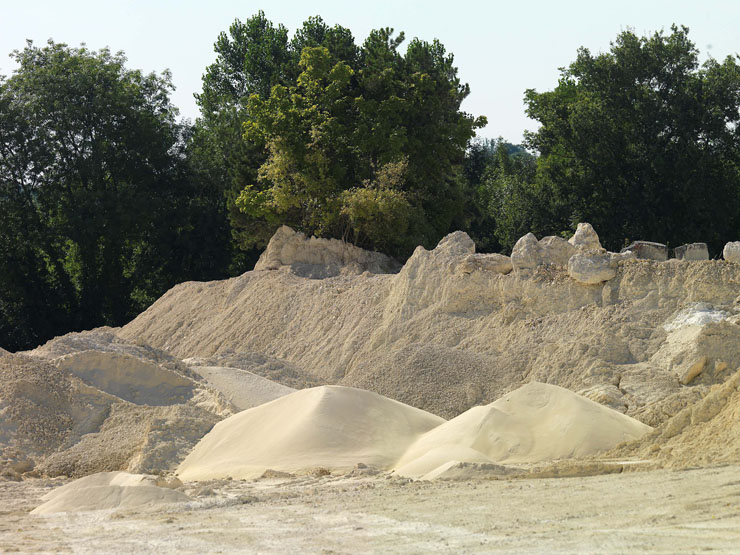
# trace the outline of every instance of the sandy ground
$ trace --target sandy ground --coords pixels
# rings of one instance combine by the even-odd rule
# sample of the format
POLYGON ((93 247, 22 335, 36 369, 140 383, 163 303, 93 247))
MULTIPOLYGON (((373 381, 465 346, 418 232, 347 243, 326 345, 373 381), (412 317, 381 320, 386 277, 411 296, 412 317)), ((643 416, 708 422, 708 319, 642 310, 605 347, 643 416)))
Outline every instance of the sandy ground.
POLYGON ((483 552, 614 553, 737 552, 740 547, 740 465, 680 471, 657 471, 575 478, 449 482, 412 482, 382 477, 347 477, 297 478, 286 481, 223 481, 187 486, 184 490, 196 500, 150 511, 125 510, 39 516, 27 514, 53 485, 49 481, 0 482, 0 550, 25 552, 126 553, 156 552, 275 553, 303 552, 316 553, 462 553, 483 552))

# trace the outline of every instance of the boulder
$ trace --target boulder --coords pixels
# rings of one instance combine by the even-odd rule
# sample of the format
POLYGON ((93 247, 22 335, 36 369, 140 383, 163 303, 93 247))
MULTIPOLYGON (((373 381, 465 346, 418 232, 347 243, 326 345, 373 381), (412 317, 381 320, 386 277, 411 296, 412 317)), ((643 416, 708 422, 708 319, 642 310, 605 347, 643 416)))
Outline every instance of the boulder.
POLYGON ((529 233, 519 239, 512 249, 511 260, 513 268, 516 272, 529 272, 542 263, 543 259, 543 250, 534 234, 529 233))
POLYGON ((440 240, 435 250, 438 250, 453 255, 462 255, 475 253, 475 244, 468 234, 462 231, 456 231, 449 234, 440 240))
POLYGON ((612 258, 609 253, 604 252, 602 253, 597 252, 585 253, 581 252, 573 255, 568 262, 568 273, 570 277, 580 283, 590 285, 602 283, 616 277, 616 264, 612 262, 612 258))
POLYGON ((674 249, 674 258, 681 260, 693 261, 698 260, 709 260, 708 248, 706 243, 692 243, 679 246, 674 249))
POLYGON ((546 236, 538 242, 542 248, 542 257, 545 262, 564 267, 567 267, 569 258, 576 252, 576 248, 566 240, 560 237, 554 236, 546 236))
POLYGON ((735 242, 728 242, 725 246, 723 250, 723 258, 730 262, 740 263, 740 240, 735 242))
POLYGON ((645 241, 635 241, 620 251, 623 253, 628 252, 633 252, 638 259, 644 259, 660 261, 666 261, 668 257, 668 249, 666 245, 660 243, 645 241))
POLYGON ((513 268, 511 258, 502 254, 494 253, 489 254, 471 254, 465 257, 458 268, 461 273, 466 274, 470 274, 476 271, 492 272, 502 274, 507 274, 511 272, 513 268))
POLYGON ((579 250, 585 251, 596 250, 600 250, 602 247, 597 234, 590 223, 579 223, 575 233, 568 241, 572 246, 579 250))

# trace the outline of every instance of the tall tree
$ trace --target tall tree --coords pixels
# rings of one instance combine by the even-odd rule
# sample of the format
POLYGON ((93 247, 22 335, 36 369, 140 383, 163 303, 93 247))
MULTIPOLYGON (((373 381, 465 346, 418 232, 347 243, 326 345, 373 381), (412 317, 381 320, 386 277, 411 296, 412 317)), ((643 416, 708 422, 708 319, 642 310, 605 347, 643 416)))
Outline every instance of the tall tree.
POLYGON ((684 242, 707 241, 716 253, 724 240, 737 234, 740 207, 739 138, 737 129, 740 122, 740 68, 737 57, 729 57, 721 63, 712 58, 700 67, 697 50, 688 37, 688 28, 674 26, 668 36, 661 32, 642 38, 629 31, 620 34, 607 53, 593 55, 585 48, 580 49, 574 63, 562 70, 558 86, 552 91, 541 93, 531 90, 526 92, 527 114, 543 125, 528 137, 528 145, 540 152, 539 180, 551 187, 552 200, 563 207, 558 225, 571 225, 578 221, 591 221, 607 245, 614 249, 633 239, 650 239, 676 245, 684 242))
MULTIPOLYGON (((260 229, 272 231, 278 223, 287 223, 314 235, 341 237, 349 236, 368 248, 381 248, 392 254, 405 255, 417 244, 432 244, 463 219, 465 203, 462 174, 465 149, 476 128, 484 124, 484 118, 475 119, 459 109, 470 88, 459 81, 453 59, 438 41, 429 43, 413 39, 404 57, 398 51, 404 34, 394 37, 392 28, 373 31, 360 49, 353 49, 346 41, 352 36, 335 26, 333 33, 310 19, 294 43, 303 46, 299 64, 300 73, 292 84, 274 86, 268 99, 252 94, 247 107, 246 139, 254 144, 264 143, 268 156, 260 168, 258 179, 248 183, 236 203, 260 229), (404 222, 402 231, 386 228, 390 221, 404 222)), ((255 244, 263 238, 257 234, 248 239, 255 244)))
POLYGON ((220 277, 229 252, 218 246, 219 235, 209 236, 194 227, 207 223, 218 228, 223 217, 221 201, 201 183, 191 180, 184 156, 184 128, 175 122, 177 112, 168 99, 172 88, 169 73, 159 76, 126 69, 124 56, 104 50, 95 52, 49 41, 42 49, 29 42, 26 48, 13 54, 20 67, 10 78, 0 81, 0 231, 0 344, 11 349, 32 345, 55 334, 105 324, 121 326, 174 283, 185 278, 196 279, 220 277), (210 252, 208 258, 197 254, 204 250, 210 252))

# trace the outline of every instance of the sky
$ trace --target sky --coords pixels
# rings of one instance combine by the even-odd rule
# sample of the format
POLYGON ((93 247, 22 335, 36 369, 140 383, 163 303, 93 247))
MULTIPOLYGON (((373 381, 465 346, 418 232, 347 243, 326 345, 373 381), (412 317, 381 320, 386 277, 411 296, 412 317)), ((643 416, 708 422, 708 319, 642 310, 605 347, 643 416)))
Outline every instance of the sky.
POLYGON ((414 37, 430 41, 437 37, 454 56, 461 80, 469 84, 472 92, 463 104, 463 111, 488 117, 488 124, 478 135, 489 138, 502 137, 513 144, 521 142, 524 130, 536 130, 538 123, 526 117, 523 97, 525 89, 552 90, 557 84, 560 69, 573 61, 581 45, 595 53, 605 51, 620 32, 628 29, 643 35, 662 30, 669 32, 673 23, 690 27, 690 37, 701 52, 702 60, 710 55, 718 59, 740 52, 740 4, 737 0, 673 1, 656 0, 584 1, 501 1, 373 0, 365 2, 330 0, 273 0, 266 2, 219 0, 0 0, 0 75, 10 75, 16 66, 8 54, 24 47, 27 38, 42 46, 49 38, 75 47, 84 42, 91 49, 106 47, 115 52, 124 50, 130 68, 159 72, 170 69, 176 89, 171 98, 184 117, 195 119, 199 112, 192 95, 200 91, 204 69, 216 59, 212 47, 220 31, 226 31, 235 18, 244 21, 261 9, 274 24, 283 23, 292 33, 311 15, 319 15, 330 25, 339 24, 350 29, 359 45, 373 28, 389 27, 405 32, 407 39, 414 37))

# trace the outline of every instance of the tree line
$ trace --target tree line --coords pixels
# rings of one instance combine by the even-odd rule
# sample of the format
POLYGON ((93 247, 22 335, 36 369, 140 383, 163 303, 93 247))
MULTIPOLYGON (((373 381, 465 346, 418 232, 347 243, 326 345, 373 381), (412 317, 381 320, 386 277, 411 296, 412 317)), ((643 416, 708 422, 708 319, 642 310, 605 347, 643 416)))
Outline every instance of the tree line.
POLYGON ((292 34, 259 13, 243 22, 238 20, 214 42, 215 61, 205 69, 202 92, 195 96, 201 113, 195 123, 181 120, 170 100, 172 77, 127 69, 125 55, 49 42, 41 48, 31 43, 13 54, 19 69, 0 81, 0 346, 12 350, 28 348, 61 333, 98 326, 124 324, 179 281, 221 279, 248 270, 276 228, 285 223, 308 234, 344 239, 404 260, 418 244, 431 247, 449 231, 465 229, 483 251, 507 252, 523 233, 568 235, 580 220, 593 223, 606 247, 617 249, 638 238, 672 244, 703 240, 717 253, 725 240, 737 239, 740 209, 740 146, 737 126, 740 115, 740 67, 737 56, 699 63, 699 54, 683 26, 641 37, 629 31, 620 33, 608 52, 594 54, 582 47, 551 92, 525 91, 526 113, 541 125, 519 145, 475 138, 487 119, 466 114, 460 106, 471 90, 460 78, 452 56, 439 41, 409 40, 389 28, 374 30, 358 45, 349 29, 312 17, 292 34))

